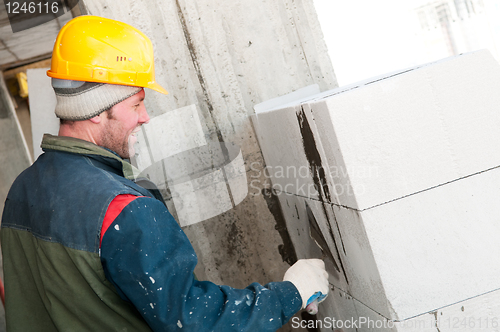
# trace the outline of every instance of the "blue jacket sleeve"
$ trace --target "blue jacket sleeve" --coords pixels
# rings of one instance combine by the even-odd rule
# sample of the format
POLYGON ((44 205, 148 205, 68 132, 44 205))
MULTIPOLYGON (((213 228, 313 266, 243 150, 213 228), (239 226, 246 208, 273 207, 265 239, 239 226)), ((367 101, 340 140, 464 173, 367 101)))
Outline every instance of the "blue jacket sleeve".
POLYGON ((160 331, 274 331, 283 325, 300 309, 302 301, 296 287, 291 282, 280 282, 270 283, 264 286, 254 283, 243 289, 237 289, 208 282, 195 280, 193 272, 197 262, 197 257, 187 237, 162 203, 154 198, 139 197, 127 205, 110 226, 102 238, 101 251, 101 258, 106 276, 115 286, 123 299, 132 302, 153 330, 160 331))

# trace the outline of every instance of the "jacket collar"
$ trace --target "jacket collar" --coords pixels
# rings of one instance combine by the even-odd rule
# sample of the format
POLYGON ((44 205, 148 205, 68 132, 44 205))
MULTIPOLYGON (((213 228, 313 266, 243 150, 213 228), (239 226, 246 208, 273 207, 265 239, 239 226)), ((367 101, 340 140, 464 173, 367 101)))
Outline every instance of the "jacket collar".
POLYGON ((71 137, 59 136, 55 136, 48 134, 44 134, 41 146, 43 150, 47 149, 72 153, 86 155, 95 155, 110 158, 120 162, 122 166, 122 170, 125 178, 132 180, 136 179, 136 178, 139 173, 138 169, 112 151, 87 141, 71 137))

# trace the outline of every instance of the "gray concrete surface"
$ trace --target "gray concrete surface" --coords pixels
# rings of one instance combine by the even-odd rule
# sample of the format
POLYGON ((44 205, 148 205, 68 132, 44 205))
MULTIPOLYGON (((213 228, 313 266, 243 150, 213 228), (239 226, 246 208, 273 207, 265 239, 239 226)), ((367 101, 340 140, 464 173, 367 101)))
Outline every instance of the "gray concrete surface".
POLYGON ((0 209, 3 211, 4 202, 10 187, 14 180, 24 169, 30 165, 31 160, 28 148, 25 140, 11 99, 3 78, 0 73, 0 163, 1 167, 0 176, 0 209))
POLYGON ((255 104, 316 83, 322 91, 338 86, 323 38, 312 0, 247 1, 243 0, 200 0, 196 1, 178 0, 130 0, 122 1, 84 0, 88 13, 123 21, 137 27, 150 37, 155 48, 157 81, 170 92, 165 96, 147 91, 146 105, 152 116, 196 104, 206 141, 233 143, 241 147, 249 187, 253 186, 246 198, 232 209, 215 217, 184 228, 198 254, 200 262, 196 271, 199 278, 242 288, 255 281, 265 283, 282 279, 284 272, 296 258, 277 198, 264 190, 268 180, 264 174, 265 163, 249 116, 255 104))
MULTIPOLYGON (((19 173, 29 166, 31 162, 30 154, 25 140, 10 96, 1 73, 0 74, 0 165, 0 211, 3 211, 4 202, 6 198, 9 188, 19 173)), ((0 332, 5 331, 5 312, 3 306, 0 309, 0 332)), ((3 267, 0 271, 0 277, 3 281, 3 267)), ((0 267, 2 266, 0 260, 0 267)))

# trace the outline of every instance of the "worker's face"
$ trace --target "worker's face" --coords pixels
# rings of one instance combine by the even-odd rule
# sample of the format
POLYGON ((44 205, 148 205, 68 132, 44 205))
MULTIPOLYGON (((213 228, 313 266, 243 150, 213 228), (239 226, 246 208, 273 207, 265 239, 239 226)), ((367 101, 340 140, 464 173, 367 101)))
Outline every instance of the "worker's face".
POLYGON ((129 158, 135 154, 134 144, 137 140, 136 135, 139 130, 141 125, 148 122, 150 118, 147 113, 144 103, 145 93, 144 88, 143 90, 114 106, 107 113, 109 114, 103 114, 103 128, 101 140, 101 146, 105 147, 115 152, 122 158, 129 158))

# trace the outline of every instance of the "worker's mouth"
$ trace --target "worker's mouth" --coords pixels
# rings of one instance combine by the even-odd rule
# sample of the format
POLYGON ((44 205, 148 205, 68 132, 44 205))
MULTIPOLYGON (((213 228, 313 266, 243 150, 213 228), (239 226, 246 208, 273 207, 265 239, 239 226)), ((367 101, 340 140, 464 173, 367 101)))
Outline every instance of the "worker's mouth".
POLYGON ((129 137, 134 140, 134 144, 136 140, 137 142, 137 135, 138 133, 141 129, 141 127, 138 127, 132 131, 129 137))
POLYGON ((137 136, 137 134, 141 129, 141 127, 138 127, 134 129, 131 134, 132 135, 135 137, 137 136))
POLYGON ((139 127, 137 127, 137 128, 133 130, 129 136, 128 141, 128 146, 130 154, 130 155, 134 155, 135 154, 135 150, 134 146, 137 142, 137 136, 138 132, 142 129, 139 127))

